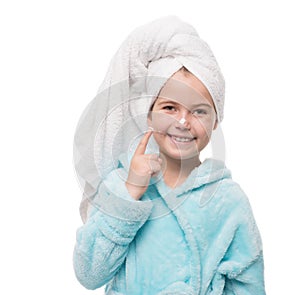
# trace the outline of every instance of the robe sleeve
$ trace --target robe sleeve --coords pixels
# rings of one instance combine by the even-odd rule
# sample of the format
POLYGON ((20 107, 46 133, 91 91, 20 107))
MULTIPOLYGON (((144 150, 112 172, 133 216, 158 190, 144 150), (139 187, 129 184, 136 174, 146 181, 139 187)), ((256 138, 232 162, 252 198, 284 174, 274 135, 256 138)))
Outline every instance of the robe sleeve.
POLYGON ((76 235, 76 243, 73 254, 73 265, 77 279, 85 288, 94 290, 101 287, 110 281, 117 272, 125 260, 131 242, 134 238, 137 232, 147 220, 151 212, 152 206, 151 201, 136 201, 129 195, 124 182, 113 173, 108 180, 103 182, 99 187, 95 198, 93 199, 91 208, 88 214, 88 218, 85 224, 78 229, 76 235))
POLYGON ((260 234, 258 229, 249 203, 247 198, 245 198, 241 205, 241 210, 238 210, 236 218, 239 222, 235 230, 232 241, 219 267, 219 273, 225 276, 225 286, 223 295, 265 295, 264 276, 264 266, 262 244, 260 234))

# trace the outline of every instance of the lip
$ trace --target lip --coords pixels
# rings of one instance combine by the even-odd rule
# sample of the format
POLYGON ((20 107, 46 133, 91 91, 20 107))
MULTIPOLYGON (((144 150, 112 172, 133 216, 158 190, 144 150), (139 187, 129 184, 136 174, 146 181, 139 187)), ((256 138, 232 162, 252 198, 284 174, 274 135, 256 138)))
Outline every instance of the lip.
POLYGON ((170 139, 177 144, 188 144, 193 143, 196 138, 194 137, 178 135, 167 134, 170 139))

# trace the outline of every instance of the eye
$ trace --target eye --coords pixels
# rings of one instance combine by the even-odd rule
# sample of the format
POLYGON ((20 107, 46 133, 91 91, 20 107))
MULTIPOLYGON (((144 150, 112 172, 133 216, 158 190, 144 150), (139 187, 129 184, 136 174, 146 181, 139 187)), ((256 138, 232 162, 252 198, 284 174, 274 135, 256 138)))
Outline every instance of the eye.
POLYGON ((207 113, 208 112, 204 109, 196 109, 198 110, 194 110, 193 113, 196 117, 197 116, 206 115, 207 113))
POLYGON ((174 111, 177 109, 173 106, 171 105, 167 105, 162 108, 165 110, 170 111, 174 111))

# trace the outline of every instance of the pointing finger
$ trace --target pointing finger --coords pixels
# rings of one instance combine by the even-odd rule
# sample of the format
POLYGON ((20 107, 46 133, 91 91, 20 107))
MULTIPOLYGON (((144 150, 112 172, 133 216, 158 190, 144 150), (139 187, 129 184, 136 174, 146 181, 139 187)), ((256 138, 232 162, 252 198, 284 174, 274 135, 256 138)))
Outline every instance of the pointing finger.
POLYGON ((135 155, 141 155, 145 153, 147 145, 151 136, 153 132, 152 130, 148 130, 141 140, 135 152, 135 155))

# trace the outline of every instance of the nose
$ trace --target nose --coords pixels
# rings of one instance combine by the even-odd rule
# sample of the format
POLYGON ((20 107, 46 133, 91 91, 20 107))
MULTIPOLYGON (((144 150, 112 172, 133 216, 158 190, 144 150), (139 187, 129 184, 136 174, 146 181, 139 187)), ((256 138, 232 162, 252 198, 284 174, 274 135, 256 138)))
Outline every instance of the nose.
POLYGON ((180 124, 184 124, 186 121, 186 119, 185 118, 181 118, 179 121, 180 124))
POLYGON ((176 125, 175 123, 176 128, 180 129, 181 130, 188 130, 190 129, 190 125, 189 114, 186 112, 181 112, 178 120, 178 117, 176 120, 176 125))

